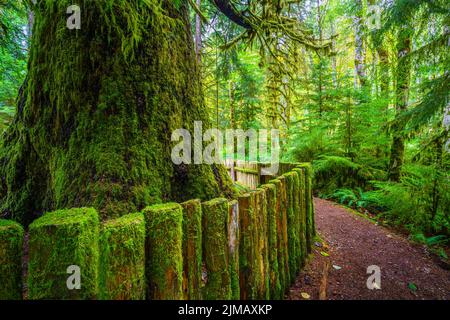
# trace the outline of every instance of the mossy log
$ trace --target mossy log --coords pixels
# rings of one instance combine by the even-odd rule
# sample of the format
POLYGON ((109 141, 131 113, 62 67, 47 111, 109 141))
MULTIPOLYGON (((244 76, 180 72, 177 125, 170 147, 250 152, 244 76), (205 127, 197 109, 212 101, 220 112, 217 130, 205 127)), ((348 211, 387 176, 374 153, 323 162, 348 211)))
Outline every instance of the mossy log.
POLYGON ((279 300, 283 298, 283 293, 280 282, 280 277, 278 259, 278 228, 277 219, 278 215, 277 198, 277 190, 275 184, 266 184, 261 187, 266 191, 267 207, 268 231, 267 233, 268 245, 269 258, 268 256, 269 272, 269 283, 270 299, 275 300, 279 300))
POLYGON ((182 228, 183 214, 181 205, 174 203, 168 203, 166 204, 156 205, 145 208, 143 212, 146 222, 147 235, 146 248, 146 273, 148 284, 148 293, 147 297, 151 300, 179 300, 183 299, 182 281, 183 275, 183 268, 182 247, 183 235, 182 228))
MULTIPOLYGON (((99 255, 98 251, 99 229, 99 218, 95 209, 89 208, 80 208, 76 209, 62 210, 49 213, 34 221, 29 227, 29 256, 28 279, 28 299, 40 299, 77 300, 96 299, 98 295, 98 271, 99 255), (71 275, 68 270, 72 266, 79 267, 81 288, 77 289, 69 288, 68 283, 71 275)), ((74 277, 78 271, 74 270, 74 277)), ((78 281, 74 278, 74 284, 78 281)))
POLYGON ((81 30, 68 30, 66 13, 73 0, 40 1, 33 8, 34 20, 27 77, 20 91, 15 119, 0 140, 0 214, 28 225, 43 212, 64 208, 88 206, 96 208, 103 218, 117 217, 132 212, 137 212, 149 205, 172 201, 180 202, 198 198, 206 201, 220 196, 233 197, 233 186, 225 168, 220 165, 175 165, 171 159, 171 151, 176 142, 171 142, 171 132, 184 128, 193 133, 194 121, 202 121, 204 130, 211 127, 207 116, 190 26, 187 0, 172 1, 150 0, 81 0, 77 2, 81 9, 81 30))
POLYGON ((218 198, 202 204, 203 220, 203 252, 207 276, 207 281, 204 288, 203 298, 207 300, 228 300, 232 298, 231 279, 229 269, 229 257, 228 236, 227 223, 229 212, 227 199, 218 198))
POLYGON ((258 240, 256 250, 258 267, 260 275, 261 280, 258 292, 258 299, 262 300, 266 299, 270 299, 270 276, 269 261, 268 238, 268 226, 267 203, 266 193, 265 189, 259 188, 256 192, 257 201, 256 210, 257 242, 258 240))
POLYGON ((13 221, 0 219, 0 300, 18 300, 22 299, 22 264, 24 229, 21 225, 13 221))
POLYGON ((229 258, 229 267, 232 295, 232 300, 239 300, 240 298, 239 268, 239 247, 240 243, 239 241, 240 237, 239 230, 239 204, 237 200, 229 202, 229 212, 227 224, 228 234, 229 258))
POLYGON ((200 300, 202 297, 201 293, 202 283, 202 209, 200 200, 192 200, 181 204, 183 208, 183 285, 184 299, 189 300, 200 300))
POLYGON ((145 265, 145 221, 142 213, 136 213, 127 215, 120 218, 108 221, 102 225, 100 232, 100 241, 99 246, 100 250, 99 291, 99 298, 107 300, 144 300, 146 296, 145 265))

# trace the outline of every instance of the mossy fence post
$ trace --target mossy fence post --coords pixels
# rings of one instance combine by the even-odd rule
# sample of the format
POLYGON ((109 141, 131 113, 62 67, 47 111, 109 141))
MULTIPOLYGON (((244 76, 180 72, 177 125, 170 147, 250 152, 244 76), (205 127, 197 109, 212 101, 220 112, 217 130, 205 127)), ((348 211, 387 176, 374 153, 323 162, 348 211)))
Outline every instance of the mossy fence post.
POLYGON ((289 250, 288 227, 288 205, 287 190, 286 186, 287 184, 286 177, 282 176, 275 180, 280 182, 280 217, 281 226, 282 242, 280 246, 281 253, 283 254, 284 260, 284 271, 283 271, 285 278, 285 283, 284 287, 286 291, 287 291, 291 284, 290 268, 289 261, 290 257, 289 256, 289 250))
POLYGON ((201 291, 202 283, 202 208, 200 200, 192 200, 181 204, 183 208, 183 283, 184 299, 189 300, 200 300, 202 297, 201 291))
POLYGON ((304 253, 302 252, 306 251, 306 247, 304 247, 304 243, 302 241, 303 236, 301 230, 301 213, 302 209, 301 207, 300 184, 300 178, 298 172, 292 169, 291 174, 293 177, 293 190, 294 212, 295 216, 294 217, 295 221, 296 237, 296 258, 297 256, 296 265, 296 271, 297 275, 301 269, 304 253))
POLYGON ((266 184, 261 187, 266 191, 267 207, 268 231, 267 235, 269 256, 269 281, 270 299, 278 300, 283 298, 283 293, 280 281, 280 272, 278 260, 278 225, 277 221, 278 216, 277 191, 275 184, 266 184))
POLYGON ((269 285, 270 281, 269 264, 268 237, 268 229, 267 206, 267 202, 265 189, 260 188, 256 190, 256 195, 257 199, 256 204, 256 215, 257 243, 256 252, 258 259, 258 266, 261 280, 258 292, 258 299, 264 300, 265 299, 270 299, 270 292, 269 285))
POLYGON ((315 214, 313 197, 312 193, 312 189, 313 169, 311 163, 301 163, 296 166, 304 170, 305 176, 305 189, 306 211, 306 226, 307 230, 306 235, 307 249, 308 253, 312 253, 312 246, 314 237, 316 233, 315 224, 315 214))
POLYGON ((305 170, 300 168, 296 168, 292 170, 297 173, 299 177, 299 188, 298 193, 300 208, 300 236, 302 252, 301 261, 302 268, 305 264, 308 254, 307 227, 307 213, 306 194, 307 192, 305 178, 305 170))
POLYGON ((204 290, 203 297, 207 300, 228 300, 232 298, 231 281, 229 269, 229 263, 228 234, 227 226, 228 214, 228 200, 220 198, 206 202, 202 204, 203 220, 203 252, 207 276, 207 281, 204 290))
POLYGON ((143 211, 146 221, 147 234, 146 249, 146 272, 148 284, 148 297, 152 300, 179 300, 183 299, 182 280, 183 265, 182 248, 183 233, 182 228, 183 214, 181 205, 174 203, 168 203, 148 207, 143 211))
POLYGON ((239 239, 240 239, 239 228, 239 204, 237 200, 232 200, 234 201, 229 202, 229 212, 227 224, 228 234, 229 258, 229 264, 232 295, 232 300, 239 300, 240 298, 239 268, 239 248, 240 244, 239 239))
POLYGON ((120 218, 107 221, 102 226, 100 232, 100 267, 99 278, 100 282, 99 289, 99 298, 107 300, 144 300, 146 295, 145 266, 145 221, 142 213, 128 214, 120 218))
MULTIPOLYGON (((38 299, 83 300, 96 299, 98 291, 98 269, 99 257, 98 248, 99 226, 99 218, 95 209, 87 208, 76 208, 78 209, 61 210, 49 213, 34 221, 29 227, 29 258, 28 281, 28 295, 30 300, 38 299), (68 274, 70 266, 74 276, 79 271, 80 288, 69 288, 70 273, 68 274)), ((72 283, 76 287, 76 277, 72 283)))
POLYGON ((24 231, 22 226, 14 221, 0 219, 0 300, 18 300, 22 299, 22 263, 23 243, 24 231))
POLYGON ((257 282, 255 279, 256 274, 254 270, 256 266, 255 261, 256 232, 255 227, 256 216, 255 207, 255 193, 248 193, 240 196, 238 199, 239 204, 240 232, 239 261, 240 293, 241 300, 253 300, 257 298, 257 282))
POLYGON ((286 178, 286 183, 285 187, 287 198, 287 216, 288 238, 289 265, 290 277, 290 281, 293 282, 297 274, 297 237, 298 237, 296 225, 295 212, 295 207, 293 194, 294 194, 293 187, 294 189, 294 176, 290 173, 282 175, 286 178))

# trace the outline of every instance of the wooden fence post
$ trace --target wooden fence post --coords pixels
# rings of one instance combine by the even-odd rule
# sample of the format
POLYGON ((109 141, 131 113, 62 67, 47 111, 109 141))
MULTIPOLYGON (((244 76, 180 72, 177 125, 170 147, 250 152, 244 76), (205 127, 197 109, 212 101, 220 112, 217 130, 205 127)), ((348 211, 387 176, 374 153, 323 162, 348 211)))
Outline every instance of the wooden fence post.
POLYGON ((183 264, 182 251, 182 241, 183 237, 182 228, 183 215, 181 206, 176 203, 168 203, 147 207, 143 212, 146 220, 147 236, 147 244, 146 253, 147 264, 146 271, 149 291, 148 297, 153 300, 183 300, 182 279, 183 264))
POLYGON ((228 232, 227 228, 228 212, 228 200, 220 198, 206 202, 202 204, 203 220, 203 235, 204 259, 207 272, 207 282, 204 288, 204 298, 207 300, 228 300, 232 298, 231 282, 229 270, 229 263, 228 232))
POLYGON ((240 243, 239 226, 239 204, 237 200, 232 200, 234 201, 229 202, 229 213, 227 222, 228 236, 229 260, 229 265, 231 282, 232 298, 234 300, 239 300, 240 298, 239 268, 239 247, 240 243))
POLYGON ((200 200, 191 200, 181 204, 183 211, 183 285, 184 299, 189 300, 200 300, 202 297, 201 293, 202 279, 202 208, 200 200))

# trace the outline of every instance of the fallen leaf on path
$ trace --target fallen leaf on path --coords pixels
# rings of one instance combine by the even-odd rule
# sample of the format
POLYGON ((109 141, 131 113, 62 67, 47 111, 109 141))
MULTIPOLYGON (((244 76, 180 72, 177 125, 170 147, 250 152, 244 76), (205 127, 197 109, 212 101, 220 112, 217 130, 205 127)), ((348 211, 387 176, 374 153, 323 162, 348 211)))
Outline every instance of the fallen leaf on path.
POLYGON ((310 295, 308 293, 302 292, 301 295, 303 299, 310 299, 310 295))
POLYGON ((336 270, 340 270, 343 268, 337 265, 333 265, 333 268, 336 270))
POLYGON ((315 246, 318 247, 322 247, 322 243, 319 242, 315 242, 315 246))
POLYGON ((321 251, 320 254, 325 257, 329 257, 329 254, 323 251, 321 251))
POLYGON ((408 282, 408 288, 414 293, 416 292, 418 288, 417 287, 414 283, 410 282, 409 284, 408 282))

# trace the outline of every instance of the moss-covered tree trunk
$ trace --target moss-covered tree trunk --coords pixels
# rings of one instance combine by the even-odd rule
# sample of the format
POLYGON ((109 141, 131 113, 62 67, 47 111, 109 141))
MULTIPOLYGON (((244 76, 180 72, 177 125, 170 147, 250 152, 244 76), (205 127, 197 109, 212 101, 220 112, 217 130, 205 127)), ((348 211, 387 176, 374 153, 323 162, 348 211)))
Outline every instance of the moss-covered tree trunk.
POLYGON ((396 120, 393 127, 393 133, 389 166, 388 175, 389 180, 396 182, 400 181, 402 167, 404 162, 405 142, 403 129, 404 129, 405 124, 403 119, 401 119, 407 109, 409 97, 409 91, 411 76, 412 59, 409 55, 412 49, 412 43, 410 31, 406 29, 399 31, 397 47, 398 59, 396 70, 396 120))
POLYGON ((66 25, 67 19, 66 10, 73 2, 68 0, 50 1, 38 0, 34 9, 35 18, 27 78, 20 92, 15 120, 0 142, 0 208, 5 216, 27 223, 40 213, 58 208, 92 206, 98 209, 104 217, 120 215, 136 211, 150 204, 172 200, 180 201, 195 198, 207 199, 230 195, 231 185, 224 169, 219 166, 190 165, 176 166, 171 162, 171 131, 181 128, 192 129, 194 121, 202 121, 207 125, 192 37, 189 26, 186 1, 134 0, 78 0, 81 11, 81 30, 69 30, 66 25))

